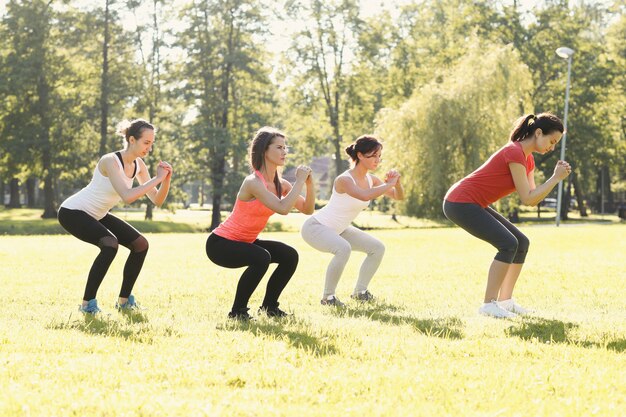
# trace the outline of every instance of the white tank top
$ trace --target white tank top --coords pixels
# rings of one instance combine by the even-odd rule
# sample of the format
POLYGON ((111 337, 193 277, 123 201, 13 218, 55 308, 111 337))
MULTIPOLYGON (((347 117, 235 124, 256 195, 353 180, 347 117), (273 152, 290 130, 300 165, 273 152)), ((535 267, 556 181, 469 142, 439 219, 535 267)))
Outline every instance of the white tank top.
MULTIPOLYGON (((64 201, 60 206, 68 209, 84 211, 97 220, 102 219, 115 205, 121 201, 121 196, 116 192, 111 183, 109 178, 102 175, 99 169, 100 162, 97 163, 91 182, 84 188, 64 201)), ((124 172, 122 162, 118 156, 113 155, 123 176, 126 185, 131 188, 135 177, 139 171, 139 165, 135 162, 136 166, 134 174, 132 178, 127 177, 124 172)))
MULTIPOLYGON (((347 229, 361 211, 369 206, 370 200, 363 201, 353 197, 346 193, 338 193, 333 184, 333 190, 328 204, 315 214, 313 216, 318 222, 334 230, 340 234, 347 229)), ((347 170, 338 177, 347 176, 356 184, 355 180, 347 170)), ((372 188, 373 181, 371 177, 368 173, 366 176, 368 181, 369 188, 372 188)))

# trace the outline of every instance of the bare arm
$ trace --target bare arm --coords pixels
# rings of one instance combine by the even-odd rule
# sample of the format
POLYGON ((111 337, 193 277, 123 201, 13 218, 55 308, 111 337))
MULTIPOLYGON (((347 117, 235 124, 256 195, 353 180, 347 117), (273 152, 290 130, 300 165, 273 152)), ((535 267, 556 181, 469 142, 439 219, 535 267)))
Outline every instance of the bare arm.
POLYGON ((516 189, 520 197, 521 202, 526 205, 535 206, 546 197, 559 182, 567 177, 571 171, 569 164, 563 161, 558 161, 553 174, 548 180, 539 186, 535 186, 534 178, 531 179, 532 172, 527 176, 526 169, 522 164, 516 163, 510 163, 509 168, 511 172, 516 189))
MULTIPOLYGON (((401 178, 400 174, 395 170, 390 170, 386 175, 386 179, 392 176, 397 176, 397 181, 393 188, 386 191, 384 195, 391 198, 395 200, 404 200, 404 191, 400 180, 401 178)), ((381 180, 374 176, 373 175, 374 186, 382 184, 381 180)))
POLYGON ((357 199, 364 201, 368 201, 374 199, 383 195, 394 187, 397 182, 398 177, 388 178, 386 182, 384 183, 379 180, 379 185, 375 185, 373 181, 373 188, 365 189, 358 187, 350 178, 344 177, 338 177, 335 181, 335 188, 338 193, 345 193, 357 199))
MULTIPOLYGON (((98 168, 103 175, 108 177, 114 189, 120 196, 125 203, 129 204, 135 201, 147 193, 156 186, 164 181, 167 175, 167 171, 163 168, 157 169, 157 176, 136 187, 128 187, 125 182, 124 177, 124 172, 120 170, 114 158, 116 158, 114 154, 107 154, 98 162, 98 168)), ((144 170, 138 174, 140 175, 145 171, 145 164, 144 163, 144 170)), ((149 178, 148 174, 145 175, 149 178)))
MULTIPOLYGON (((146 195, 155 205, 159 207, 164 203, 169 191, 172 172, 172 166, 165 162, 160 162, 157 168, 157 173, 159 168, 167 170, 165 178, 158 189, 154 187, 149 190, 146 195)), ((150 181, 150 175, 144 161, 140 158, 137 159, 140 169, 137 178, 141 185, 150 181)))
MULTIPOLYGON (((306 189, 306 197, 299 196, 295 204, 295 208, 299 211, 305 214, 313 214, 315 209, 315 189, 313 180, 310 174, 305 181, 306 189)), ((285 181, 286 189, 290 190, 292 185, 285 181)))
POLYGON ((294 207, 304 184, 310 169, 308 168, 298 167, 296 174, 296 181, 291 189, 284 198, 280 199, 266 188, 262 181, 252 176, 245 179, 243 184, 239 193, 239 198, 245 201, 254 198, 258 199, 261 203, 275 212, 284 215, 288 214, 290 210, 294 207))

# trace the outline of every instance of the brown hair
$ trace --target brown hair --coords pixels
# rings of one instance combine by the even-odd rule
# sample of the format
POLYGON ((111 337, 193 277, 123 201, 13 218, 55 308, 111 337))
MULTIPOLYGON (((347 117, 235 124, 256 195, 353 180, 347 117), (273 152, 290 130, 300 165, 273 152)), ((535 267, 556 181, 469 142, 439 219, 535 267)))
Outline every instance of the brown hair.
POLYGON ((549 134, 555 131, 564 132, 564 127, 562 122, 556 115, 549 113, 541 113, 537 115, 529 114, 524 116, 517 120, 514 128, 510 136, 510 141, 513 142, 523 141, 534 133, 537 129, 541 129, 544 134, 549 134))
MULTIPOLYGON (((286 138, 285 134, 273 127, 265 126, 258 130, 252 140, 249 149, 249 164, 253 170, 259 170, 265 165, 265 153, 275 137, 279 137, 286 138)), ((277 170, 273 181, 275 185, 278 197, 282 198, 282 190, 280 178, 277 170)))
POLYGON ((120 121, 117 126, 117 133, 125 138, 126 142, 128 142, 128 140, 132 135, 136 140, 140 138, 143 131, 148 129, 155 131, 155 127, 150 123, 143 119, 136 119, 131 121, 127 120, 120 121))
POLYGON ((347 147, 345 149, 346 152, 355 163, 358 164, 358 154, 359 152, 364 155, 368 155, 369 154, 377 151, 383 147, 382 143, 374 136, 366 135, 361 135, 357 140, 347 147))

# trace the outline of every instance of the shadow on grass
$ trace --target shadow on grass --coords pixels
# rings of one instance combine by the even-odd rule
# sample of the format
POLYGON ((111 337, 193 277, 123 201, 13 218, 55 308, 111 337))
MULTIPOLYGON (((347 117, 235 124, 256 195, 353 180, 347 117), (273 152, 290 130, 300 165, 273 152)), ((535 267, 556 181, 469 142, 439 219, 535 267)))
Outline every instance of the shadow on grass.
POLYGON ((410 316, 396 314, 402 310, 394 305, 377 301, 373 303, 362 303, 355 306, 349 306, 343 309, 333 309, 333 314, 343 317, 352 317, 359 318, 361 317, 391 325, 409 325, 415 330, 427 336, 449 339, 461 339, 464 337, 463 332, 463 323, 460 319, 455 317, 443 318, 420 319, 410 316))
POLYGON ((319 337, 306 329, 312 328, 311 324, 305 321, 291 317, 287 318, 267 318, 263 317, 257 320, 247 322, 243 321, 230 320, 223 326, 218 326, 219 329, 226 330, 249 331, 257 336, 261 335, 265 335, 277 340, 283 340, 290 346, 302 350, 311 355, 318 357, 339 353, 333 341, 336 336, 322 333, 319 337))
POLYGON ((124 321, 118 321, 113 319, 109 316, 84 314, 77 313, 79 316, 70 315, 67 321, 59 323, 51 322, 47 327, 48 329, 61 330, 77 330, 87 334, 115 337, 131 341, 143 343, 152 343, 156 336, 172 336, 175 332, 169 327, 162 331, 157 331, 150 325, 146 315, 138 312, 120 314, 124 319, 124 321))
POLYGON ((614 351, 620 353, 626 351, 626 338, 615 338, 609 335, 603 335, 603 342, 584 340, 577 338, 572 334, 574 330, 578 328, 578 324, 556 320, 540 318, 525 318, 522 322, 506 329, 505 332, 508 336, 515 336, 525 340, 537 340, 542 343, 551 344, 555 343, 562 344, 566 344, 588 348, 600 348, 614 351))

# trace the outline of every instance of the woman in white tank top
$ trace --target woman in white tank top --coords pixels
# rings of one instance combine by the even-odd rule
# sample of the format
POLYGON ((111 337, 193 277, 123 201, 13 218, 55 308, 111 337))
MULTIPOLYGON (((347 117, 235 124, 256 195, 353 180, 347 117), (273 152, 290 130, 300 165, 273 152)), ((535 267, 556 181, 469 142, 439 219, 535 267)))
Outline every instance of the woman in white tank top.
POLYGON ((120 201, 131 203, 146 194, 159 207, 165 200, 169 191, 172 168, 168 163, 161 161, 157 168, 157 176, 151 178, 142 157, 146 157, 151 150, 155 139, 155 128, 145 120, 138 119, 131 122, 121 122, 119 132, 125 139, 127 145, 124 150, 104 155, 96 165, 91 182, 84 188, 64 201, 58 211, 58 220, 65 230, 79 239, 100 247, 100 252, 94 261, 89 273, 83 299, 79 309, 82 313, 100 313, 96 298, 96 293, 104 277, 118 250, 118 243, 131 250, 124 268, 122 286, 116 306, 121 310, 133 310, 139 308, 131 292, 142 266, 148 249, 148 241, 134 227, 108 212, 120 201), (135 177, 141 185, 133 187, 135 177))
POLYGON ((377 170, 381 161, 382 145, 375 137, 363 135, 345 149, 351 159, 352 168, 338 176, 335 180, 330 200, 326 206, 307 220, 302 227, 301 233, 305 241, 314 248, 334 255, 326 271, 325 285, 321 305, 345 306, 335 295, 337 285, 352 250, 368 253, 360 269, 359 276, 351 297, 360 301, 370 301, 374 298, 368 290, 368 285, 379 266, 385 251, 384 245, 377 239, 354 227, 351 223, 361 211, 367 207, 372 199, 385 195, 391 198, 399 200, 405 197, 400 181, 400 174, 392 169, 386 174, 384 182, 368 172, 377 170))

